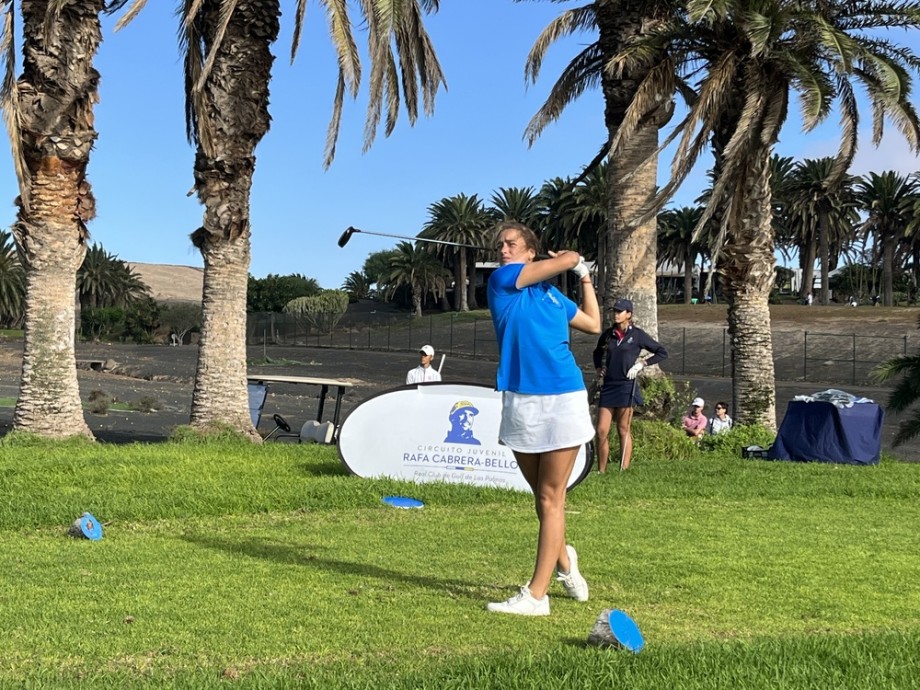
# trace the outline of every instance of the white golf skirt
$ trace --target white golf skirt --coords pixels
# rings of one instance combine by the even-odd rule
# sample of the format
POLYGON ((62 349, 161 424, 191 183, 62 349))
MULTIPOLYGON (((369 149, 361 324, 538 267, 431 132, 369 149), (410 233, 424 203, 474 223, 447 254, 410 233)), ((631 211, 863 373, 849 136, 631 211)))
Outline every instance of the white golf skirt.
POLYGON ((531 395, 504 391, 502 395, 503 408, 498 440, 512 450, 529 453, 539 453, 584 445, 594 437, 595 431, 590 415, 587 391, 583 390, 557 395, 531 395))

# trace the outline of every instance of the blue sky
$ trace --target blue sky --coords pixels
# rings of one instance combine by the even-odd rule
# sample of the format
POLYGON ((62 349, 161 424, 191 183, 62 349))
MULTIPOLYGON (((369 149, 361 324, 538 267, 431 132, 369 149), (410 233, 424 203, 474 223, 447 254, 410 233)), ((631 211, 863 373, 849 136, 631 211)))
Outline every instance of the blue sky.
MULTIPOLYGON (((335 83, 335 60, 321 6, 309 2, 300 52, 292 66, 289 59, 294 1, 283 0, 282 35, 276 44, 271 99, 272 127, 258 147, 251 211, 253 275, 302 273, 328 288, 339 287, 347 274, 360 269, 369 252, 392 248, 397 240, 356 234, 344 249, 336 243, 346 226, 410 236, 422 229, 429 204, 458 193, 475 194, 487 200, 499 187, 538 186, 551 177, 575 175, 594 156, 605 137, 602 98, 598 92, 586 93, 529 149, 521 137, 527 123, 542 102, 562 68, 591 37, 576 37, 551 49, 537 85, 526 86, 522 74, 526 54, 543 27, 563 9, 580 3, 514 3, 509 0, 444 0, 440 11, 427 22, 449 86, 438 94, 434 116, 410 126, 403 113, 392 137, 380 136, 367 154, 361 153, 366 102, 364 88, 358 101, 347 102, 335 162, 324 171, 322 158, 335 83)), ((95 122, 99 135, 88 172, 97 200, 98 216, 90 225, 92 239, 125 261, 202 266, 201 257, 187 238, 201 223, 203 209, 192 194, 194 149, 185 140, 183 81, 173 1, 155 0, 125 30, 113 32, 114 19, 107 19, 96 66, 102 76, 95 122)), ((859 175, 869 170, 917 171, 920 163, 894 128, 889 126, 881 148, 873 149, 866 134, 851 172, 859 175)), ((793 114, 786 126, 776 152, 800 158, 833 154, 837 146, 835 119, 805 138, 793 114)), ((0 181, 7 194, 0 208, 0 223, 7 227, 15 218, 16 183, 8 148, 0 161, 0 181)), ((700 191, 705 167, 679 193, 674 203, 689 203, 700 191)), ((920 40, 915 33, 905 40, 920 52, 920 40)))

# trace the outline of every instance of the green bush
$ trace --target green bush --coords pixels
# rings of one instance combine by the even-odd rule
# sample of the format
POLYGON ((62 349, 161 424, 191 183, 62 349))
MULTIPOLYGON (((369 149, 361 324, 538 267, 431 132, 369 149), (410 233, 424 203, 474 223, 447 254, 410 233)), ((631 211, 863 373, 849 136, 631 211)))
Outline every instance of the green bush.
POLYGON ((130 404, 130 408, 133 410, 146 413, 154 412, 158 410, 162 407, 162 403, 154 397, 148 396, 141 397, 141 399, 130 404))
POLYGON ((91 413, 99 415, 105 415, 108 413, 112 400, 111 396, 103 391, 98 389, 93 391, 89 394, 88 399, 89 409, 91 413))
POLYGON ((740 457, 741 449, 753 445, 757 445, 763 448, 768 448, 775 439, 775 435, 764 427, 756 425, 736 425, 728 431, 720 434, 703 436, 700 443, 700 449, 707 451, 714 451, 732 456, 740 457))
MULTIPOLYGON (((631 429, 633 440, 633 452, 637 459, 664 458, 670 460, 688 460, 701 458, 702 454, 697 444, 691 441, 681 429, 666 423, 638 419, 634 419, 631 429)), ((612 431, 613 444, 616 444, 616 432, 612 431)))
POLYGON ((635 411, 635 417, 649 420, 656 420, 669 423, 680 422, 693 396, 687 381, 676 382, 669 375, 663 375, 640 377, 640 383, 644 404, 635 411))
POLYGON ((348 293, 341 290, 322 290, 318 295, 302 297, 292 300, 285 305, 284 312, 303 318, 321 333, 329 333, 346 313, 348 306, 348 293))

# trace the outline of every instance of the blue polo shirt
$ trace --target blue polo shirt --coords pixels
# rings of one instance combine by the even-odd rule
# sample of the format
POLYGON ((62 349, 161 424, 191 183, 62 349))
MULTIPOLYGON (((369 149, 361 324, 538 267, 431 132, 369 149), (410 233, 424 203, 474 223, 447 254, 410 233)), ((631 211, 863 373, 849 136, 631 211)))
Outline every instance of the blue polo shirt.
POLYGON ((503 265, 490 276, 488 287, 488 301, 497 338, 500 356, 496 389, 524 394, 551 395, 584 390, 583 376, 569 347, 569 323, 577 312, 577 305, 549 283, 543 282, 518 289, 515 284, 525 263, 503 265))

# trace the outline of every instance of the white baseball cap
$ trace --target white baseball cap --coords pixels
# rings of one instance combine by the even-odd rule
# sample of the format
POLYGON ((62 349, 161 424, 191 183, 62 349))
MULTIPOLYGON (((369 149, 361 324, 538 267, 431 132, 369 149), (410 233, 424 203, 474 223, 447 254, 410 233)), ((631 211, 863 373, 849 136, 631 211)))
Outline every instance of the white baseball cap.
POLYGON ((704 407, 704 401, 701 397, 697 397, 692 401, 691 406, 703 408, 701 407, 704 407))
POLYGON ((425 345, 418 351, 422 354, 429 356, 434 356, 435 352, 431 345, 425 345))

